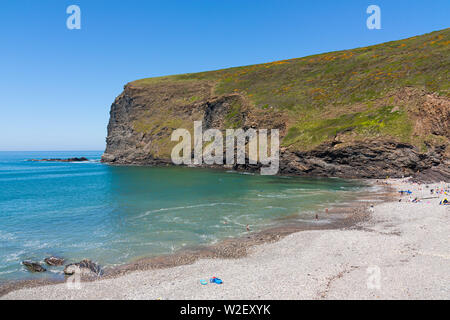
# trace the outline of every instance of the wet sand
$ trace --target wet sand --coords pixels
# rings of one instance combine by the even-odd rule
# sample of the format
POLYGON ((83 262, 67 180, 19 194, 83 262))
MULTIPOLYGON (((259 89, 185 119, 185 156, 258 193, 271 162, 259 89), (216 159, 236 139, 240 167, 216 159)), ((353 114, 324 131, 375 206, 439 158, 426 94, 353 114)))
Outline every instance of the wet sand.
MULTIPOLYGON (((358 299, 391 298, 450 298, 448 276, 450 252, 449 243, 449 207, 440 206, 432 199, 418 203, 398 202, 399 195, 395 194, 395 198, 387 202, 380 199, 366 199, 352 209, 346 207, 330 210, 328 215, 344 214, 345 218, 336 220, 335 224, 317 224, 313 227, 301 229, 298 225, 285 226, 249 235, 243 238, 228 240, 214 246, 168 256, 139 260, 129 265, 107 271, 105 279, 81 283, 81 289, 69 289, 65 283, 43 286, 39 284, 27 284, 32 287, 11 291, 18 287, 10 287, 3 299, 252 299, 313 299, 354 298, 358 299), (219 277, 224 281, 223 285, 210 284, 203 286, 199 283, 200 279, 207 279, 213 276, 219 277), (371 203, 377 203, 373 209, 363 210, 371 203), (378 274, 380 279, 373 284, 372 278, 378 274)), ((419 186, 398 180, 390 180, 390 185, 396 188, 408 188, 419 194, 419 186)), ((319 219, 328 214, 320 212, 319 219)))

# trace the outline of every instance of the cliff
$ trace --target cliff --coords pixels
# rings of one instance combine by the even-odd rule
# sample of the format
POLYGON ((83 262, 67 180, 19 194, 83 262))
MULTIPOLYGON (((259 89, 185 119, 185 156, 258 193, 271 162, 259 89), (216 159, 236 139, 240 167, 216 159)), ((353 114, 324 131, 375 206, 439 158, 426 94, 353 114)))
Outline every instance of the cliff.
MULTIPOLYGON (((280 158, 280 173, 328 176, 381 178, 432 172, 436 178, 449 178, 450 132, 450 28, 425 35, 363 48, 322 54, 301 58, 207 72, 143 79, 128 83, 111 107, 106 150, 102 159, 105 163, 154 165, 171 163, 170 154, 175 142, 170 141, 170 134, 177 128, 193 129, 193 121, 203 120, 204 129, 251 128, 279 129, 281 141, 280 158)), ((237 169, 253 169, 248 166, 236 166, 237 169)))

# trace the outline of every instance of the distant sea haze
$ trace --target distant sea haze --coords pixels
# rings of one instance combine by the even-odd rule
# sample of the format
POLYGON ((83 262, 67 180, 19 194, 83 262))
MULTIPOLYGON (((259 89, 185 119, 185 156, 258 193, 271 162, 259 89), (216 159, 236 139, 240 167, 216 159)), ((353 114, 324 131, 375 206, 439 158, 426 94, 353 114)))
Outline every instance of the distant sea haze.
POLYGON ((289 218, 308 223, 327 223, 327 218, 315 221, 314 212, 355 198, 355 192, 368 188, 360 182, 325 178, 321 179, 256 175, 220 170, 174 167, 130 167, 105 165, 100 162, 102 151, 55 151, 51 152, 0 152, 0 260, 0 282, 6 280, 50 277, 55 278, 62 277, 62 267, 48 267, 48 272, 41 274, 30 274, 21 264, 21 260, 41 261, 51 255, 64 257, 68 262, 75 262, 88 258, 104 266, 109 266, 127 263, 139 257, 161 255, 192 247, 211 244, 228 237, 234 237, 246 234, 247 224, 253 232, 282 223, 283 219, 289 218), (67 158, 86 157, 89 162, 30 162, 25 160, 48 158, 67 158))

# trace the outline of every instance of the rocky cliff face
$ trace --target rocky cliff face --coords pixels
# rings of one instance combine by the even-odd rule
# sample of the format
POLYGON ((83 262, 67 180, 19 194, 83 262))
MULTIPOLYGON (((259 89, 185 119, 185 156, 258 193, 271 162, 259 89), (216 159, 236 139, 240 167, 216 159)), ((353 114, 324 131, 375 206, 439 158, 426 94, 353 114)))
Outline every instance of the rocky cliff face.
MULTIPOLYGON (((162 110, 146 99, 150 97, 146 89, 128 85, 112 105, 110 121, 108 127, 107 147, 102 160, 107 163, 148 165, 171 164, 170 151, 175 143, 170 141, 172 131, 178 128, 192 129, 193 121, 203 121, 204 130, 211 128, 227 129, 230 112, 235 116, 232 120, 241 125, 245 130, 249 128, 278 128, 284 137, 286 133, 287 119, 283 113, 274 114, 270 119, 254 110, 239 94, 219 96, 210 96, 201 102, 184 105, 176 105, 170 110, 162 110), (241 111, 233 113, 233 107, 238 103, 241 111), (138 127, 148 125, 148 131, 140 131, 138 127), (152 110, 143 122, 142 114, 152 110)), ((287 174, 325 176, 376 178, 407 176, 433 168, 444 173, 448 167, 448 147, 446 143, 430 145, 423 151, 413 145, 383 138, 345 141, 350 132, 335 136, 333 140, 321 144, 312 150, 304 151, 282 146, 280 152, 280 173, 287 174)), ((416 126, 427 133, 439 130, 445 137, 449 137, 450 104, 448 100, 436 98, 432 95, 426 95, 422 107, 428 110, 421 110, 422 117, 417 118, 416 126)), ((238 165, 235 169, 254 170, 259 167, 238 165)))
MULTIPOLYGON (((398 51, 387 68, 385 59, 372 66, 363 63, 368 51, 374 56, 387 49, 376 45, 373 49, 358 50, 314 56, 305 62, 304 58, 275 63, 195 74, 140 80, 127 84, 122 94, 117 97, 111 108, 106 150, 102 160, 107 163, 148 165, 171 164, 170 153, 176 143, 169 140, 174 129, 183 128, 193 131, 193 121, 202 121, 204 130, 214 128, 222 130, 233 128, 279 129, 281 141, 280 158, 280 174, 373 178, 396 177, 429 173, 436 179, 449 179, 450 106, 448 71, 450 67, 449 29, 433 34, 398 42, 398 48, 411 47, 408 52, 398 51), (429 59, 435 58, 437 62, 429 66, 430 70, 412 70, 400 80, 393 75, 401 76, 405 61, 416 64, 410 52, 434 40, 445 45, 427 50, 429 59), (344 95, 340 93, 332 94, 337 86, 349 92, 344 95), (339 68, 345 69, 346 78, 342 79, 339 68), (431 73, 428 80, 423 78, 423 72, 431 73), (362 78, 373 72, 377 77, 362 78), (391 65, 400 61, 399 65, 395 68, 391 65), (329 75, 333 69, 337 76, 329 75)), ((255 170, 258 166, 236 165, 234 169, 255 170)), ((389 42, 389 48, 397 47, 389 42)))

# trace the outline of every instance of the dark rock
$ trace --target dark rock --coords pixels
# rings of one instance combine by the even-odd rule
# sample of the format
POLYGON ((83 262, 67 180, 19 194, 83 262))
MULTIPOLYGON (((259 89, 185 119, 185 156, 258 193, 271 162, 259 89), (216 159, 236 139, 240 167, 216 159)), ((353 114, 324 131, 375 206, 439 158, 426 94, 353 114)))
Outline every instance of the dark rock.
POLYGON ((436 166, 435 159, 445 159, 444 149, 437 147, 432 148, 426 153, 421 153, 411 145, 404 144, 388 141, 367 140, 363 143, 354 143, 348 146, 337 148, 333 148, 332 144, 328 143, 324 143, 311 151, 303 152, 299 151, 295 152, 286 151, 280 153, 280 173, 300 175, 329 176, 336 176, 346 178, 378 178, 410 176, 414 175, 418 171, 423 171, 436 166))
POLYGON ((53 266, 59 266, 63 265, 65 260, 62 258, 52 256, 45 259, 43 260, 48 264, 46 265, 53 266))
POLYGON ((80 262, 67 265, 64 269, 64 273, 67 275, 72 275, 76 273, 79 274, 93 275, 97 275, 98 276, 103 274, 103 272, 100 266, 88 259, 85 259, 80 262))
POLYGON ((30 261, 22 261, 22 263, 29 271, 34 272, 45 272, 46 270, 46 269, 42 267, 39 263, 30 261))
POLYGON ((84 157, 73 157, 75 158, 70 158, 64 159, 58 158, 40 159, 31 159, 27 161, 40 162, 81 162, 88 161, 88 159, 84 157))
POLYGON ((413 177, 412 182, 430 183, 444 181, 450 181, 450 161, 446 161, 448 162, 445 162, 441 165, 430 168, 427 169, 421 172, 417 172, 413 177))

